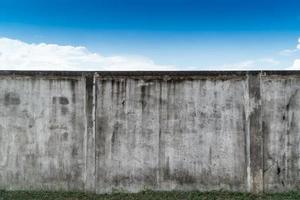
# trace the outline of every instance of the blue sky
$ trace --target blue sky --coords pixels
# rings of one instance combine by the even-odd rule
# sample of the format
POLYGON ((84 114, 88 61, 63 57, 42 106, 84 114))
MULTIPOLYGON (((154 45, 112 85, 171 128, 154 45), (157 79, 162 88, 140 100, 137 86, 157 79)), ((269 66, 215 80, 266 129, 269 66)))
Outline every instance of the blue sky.
MULTIPOLYGON (((300 57, 297 47, 300 34, 300 2, 291 0, 254 0, 250 1, 244 0, 97 0, 53 0, 49 1, 33 0, 0 0, 0 37, 16 40, 25 43, 21 45, 46 43, 60 46, 69 45, 74 47, 79 46, 85 47, 89 52, 98 54, 105 58, 112 58, 116 57, 132 61, 136 58, 141 58, 153 62, 157 66, 171 66, 179 70, 192 69, 204 70, 223 69, 286 69, 296 65, 300 57)), ((2 55, 6 55, 7 50, 2 47, 2 55)), ((121 65, 126 65, 125 60, 121 65)), ((140 59, 139 63, 143 65, 140 59)))

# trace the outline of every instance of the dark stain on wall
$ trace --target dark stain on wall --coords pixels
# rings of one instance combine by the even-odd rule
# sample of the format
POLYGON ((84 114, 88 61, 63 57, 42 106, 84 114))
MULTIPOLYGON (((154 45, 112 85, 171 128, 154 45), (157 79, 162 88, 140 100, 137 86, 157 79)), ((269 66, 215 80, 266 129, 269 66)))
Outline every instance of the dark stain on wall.
POLYGON ((72 96, 72 102, 73 104, 76 103, 76 86, 77 80, 71 80, 70 82, 71 86, 72 96))
POLYGON ((62 115, 66 115, 69 111, 68 106, 67 106, 69 103, 69 99, 67 97, 61 96, 59 97, 53 97, 52 100, 52 104, 54 104, 56 106, 58 102, 61 106, 61 113, 62 115))
POLYGON ((55 98, 54 96, 52 99, 52 104, 54 104, 55 105, 57 100, 56 96, 55 98))
POLYGON ((182 169, 176 169, 172 172, 170 171, 169 164, 167 164, 167 165, 164 169, 164 178, 163 176, 164 181, 169 181, 167 180, 173 181, 180 185, 191 185, 195 183, 197 183, 197 179, 195 175, 191 174, 189 171, 182 169))
POLYGON ((129 176, 121 175, 117 175, 113 177, 112 178, 112 182, 114 186, 125 185, 125 184, 129 184, 130 180, 130 177, 129 176))
POLYGON ((65 115, 69 112, 68 107, 64 106, 62 106, 61 108, 61 112, 64 116, 65 115))
POLYGON ((8 92, 10 93, 6 93, 4 97, 4 104, 5 106, 12 105, 19 105, 21 101, 20 102, 20 98, 18 94, 13 92, 8 92))
POLYGON ((64 132, 63 135, 63 140, 66 141, 68 140, 68 132, 64 132))
POLYGON ((291 107, 293 108, 295 104, 297 99, 296 98, 299 90, 297 88, 294 93, 293 93, 289 99, 288 104, 286 106, 286 110, 289 111, 291 107))
POLYGON ((111 146, 112 154, 117 153, 120 145, 119 142, 119 138, 120 130, 122 130, 122 124, 121 124, 118 122, 116 122, 113 127, 113 130, 111 138, 111 146))
POLYGON ((67 97, 62 96, 60 97, 53 97, 52 100, 52 104, 57 104, 55 103, 59 102, 59 104, 64 105, 68 105, 69 103, 69 101, 67 97))
POLYGON ((110 120, 107 117, 103 116, 99 117, 97 117, 97 134, 96 138, 97 142, 96 144, 97 148, 96 154, 98 157, 101 156, 105 156, 105 143, 106 137, 105 132, 107 131, 108 127, 107 121, 110 120))
POLYGON ((141 98, 142 112, 144 112, 147 102, 145 101, 147 101, 146 96, 146 86, 144 85, 142 86, 141 87, 141 98))
POLYGON ((67 97, 59 97, 59 103, 62 105, 68 105, 69 103, 69 101, 67 97))
POLYGON ((73 158, 77 156, 78 156, 79 152, 78 154, 78 147, 77 147, 74 145, 73 144, 72 151, 72 156, 73 158))
POLYGON ((155 168, 150 168, 146 170, 143 173, 138 175, 131 172, 127 172, 126 174, 118 174, 111 177, 111 184, 116 187, 123 186, 129 186, 133 183, 137 183, 153 187, 154 189, 157 185, 157 180, 156 173, 157 169, 155 168))

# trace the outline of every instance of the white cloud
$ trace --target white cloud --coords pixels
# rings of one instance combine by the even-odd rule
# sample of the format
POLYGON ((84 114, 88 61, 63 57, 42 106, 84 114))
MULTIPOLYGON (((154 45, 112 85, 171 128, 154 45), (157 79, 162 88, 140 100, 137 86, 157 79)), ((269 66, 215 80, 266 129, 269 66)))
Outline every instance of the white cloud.
POLYGON ((272 68, 275 66, 277 66, 281 63, 280 62, 272 58, 260 58, 262 59, 252 60, 248 60, 236 63, 230 64, 226 64, 222 66, 221 67, 225 70, 261 70, 265 69, 272 68))
MULTIPOLYGON (((201 67, 202 69, 216 71, 222 70, 226 71, 235 70, 233 71, 250 70, 264 70, 278 68, 281 63, 281 62, 273 58, 259 58, 261 59, 250 60, 246 60, 239 62, 228 64, 215 65, 205 66, 201 67)), ((188 70, 195 70, 199 69, 199 67, 189 67, 188 70)))
POLYGON ((300 68, 300 59, 296 59, 296 61, 295 59, 292 66, 287 69, 289 70, 299 70, 300 68))
MULTIPOLYGON (((287 68, 287 70, 300 70, 300 59, 298 58, 294 60, 292 66, 287 68)), ((298 40, 297 48, 293 50, 296 52, 300 51, 300 37, 298 40)))
POLYGON ((37 44, 31 44, 17 40, 6 38, 0 38, 0 69, 3 70, 175 70, 174 66, 159 65, 154 63, 154 61, 148 58, 140 56, 103 56, 97 53, 90 52, 87 48, 79 46, 80 47, 70 46, 63 46, 55 44, 47 44, 43 43, 37 44))
POLYGON ((299 49, 299 44, 296 49, 287 49, 283 50, 280 52, 279 53, 280 55, 285 56, 289 56, 299 51, 298 47, 299 49))
POLYGON ((283 50, 280 52, 279 53, 280 55, 285 56, 289 56, 294 54, 295 53, 299 52, 300 50, 300 38, 298 38, 298 43, 295 49, 287 49, 283 50))

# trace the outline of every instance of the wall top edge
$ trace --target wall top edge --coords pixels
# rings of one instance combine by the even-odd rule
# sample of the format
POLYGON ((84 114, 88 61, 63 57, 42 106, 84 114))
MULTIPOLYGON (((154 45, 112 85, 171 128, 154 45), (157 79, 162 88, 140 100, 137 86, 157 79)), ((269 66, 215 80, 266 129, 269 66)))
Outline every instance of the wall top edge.
POLYGON ((0 70, 0 75, 4 76, 8 75, 25 76, 92 76, 96 74, 99 76, 184 76, 182 77, 191 76, 236 76, 257 75, 259 74, 264 75, 300 75, 300 71, 293 70, 267 70, 257 71, 259 70, 251 71, 32 71, 10 70, 0 70))

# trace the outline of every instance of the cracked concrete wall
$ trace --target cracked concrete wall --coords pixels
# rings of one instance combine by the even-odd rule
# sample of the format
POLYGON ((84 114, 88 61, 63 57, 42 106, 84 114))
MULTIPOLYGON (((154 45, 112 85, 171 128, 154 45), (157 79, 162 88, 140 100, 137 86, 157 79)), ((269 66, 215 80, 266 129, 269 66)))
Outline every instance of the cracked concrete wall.
POLYGON ((14 72, 0 71, 0 189, 89 191, 100 193, 111 192, 116 190, 134 192, 146 189, 161 190, 219 190, 259 192, 265 191, 270 192, 286 191, 299 189, 300 149, 300 102, 300 73, 294 72, 107 72, 14 72))

